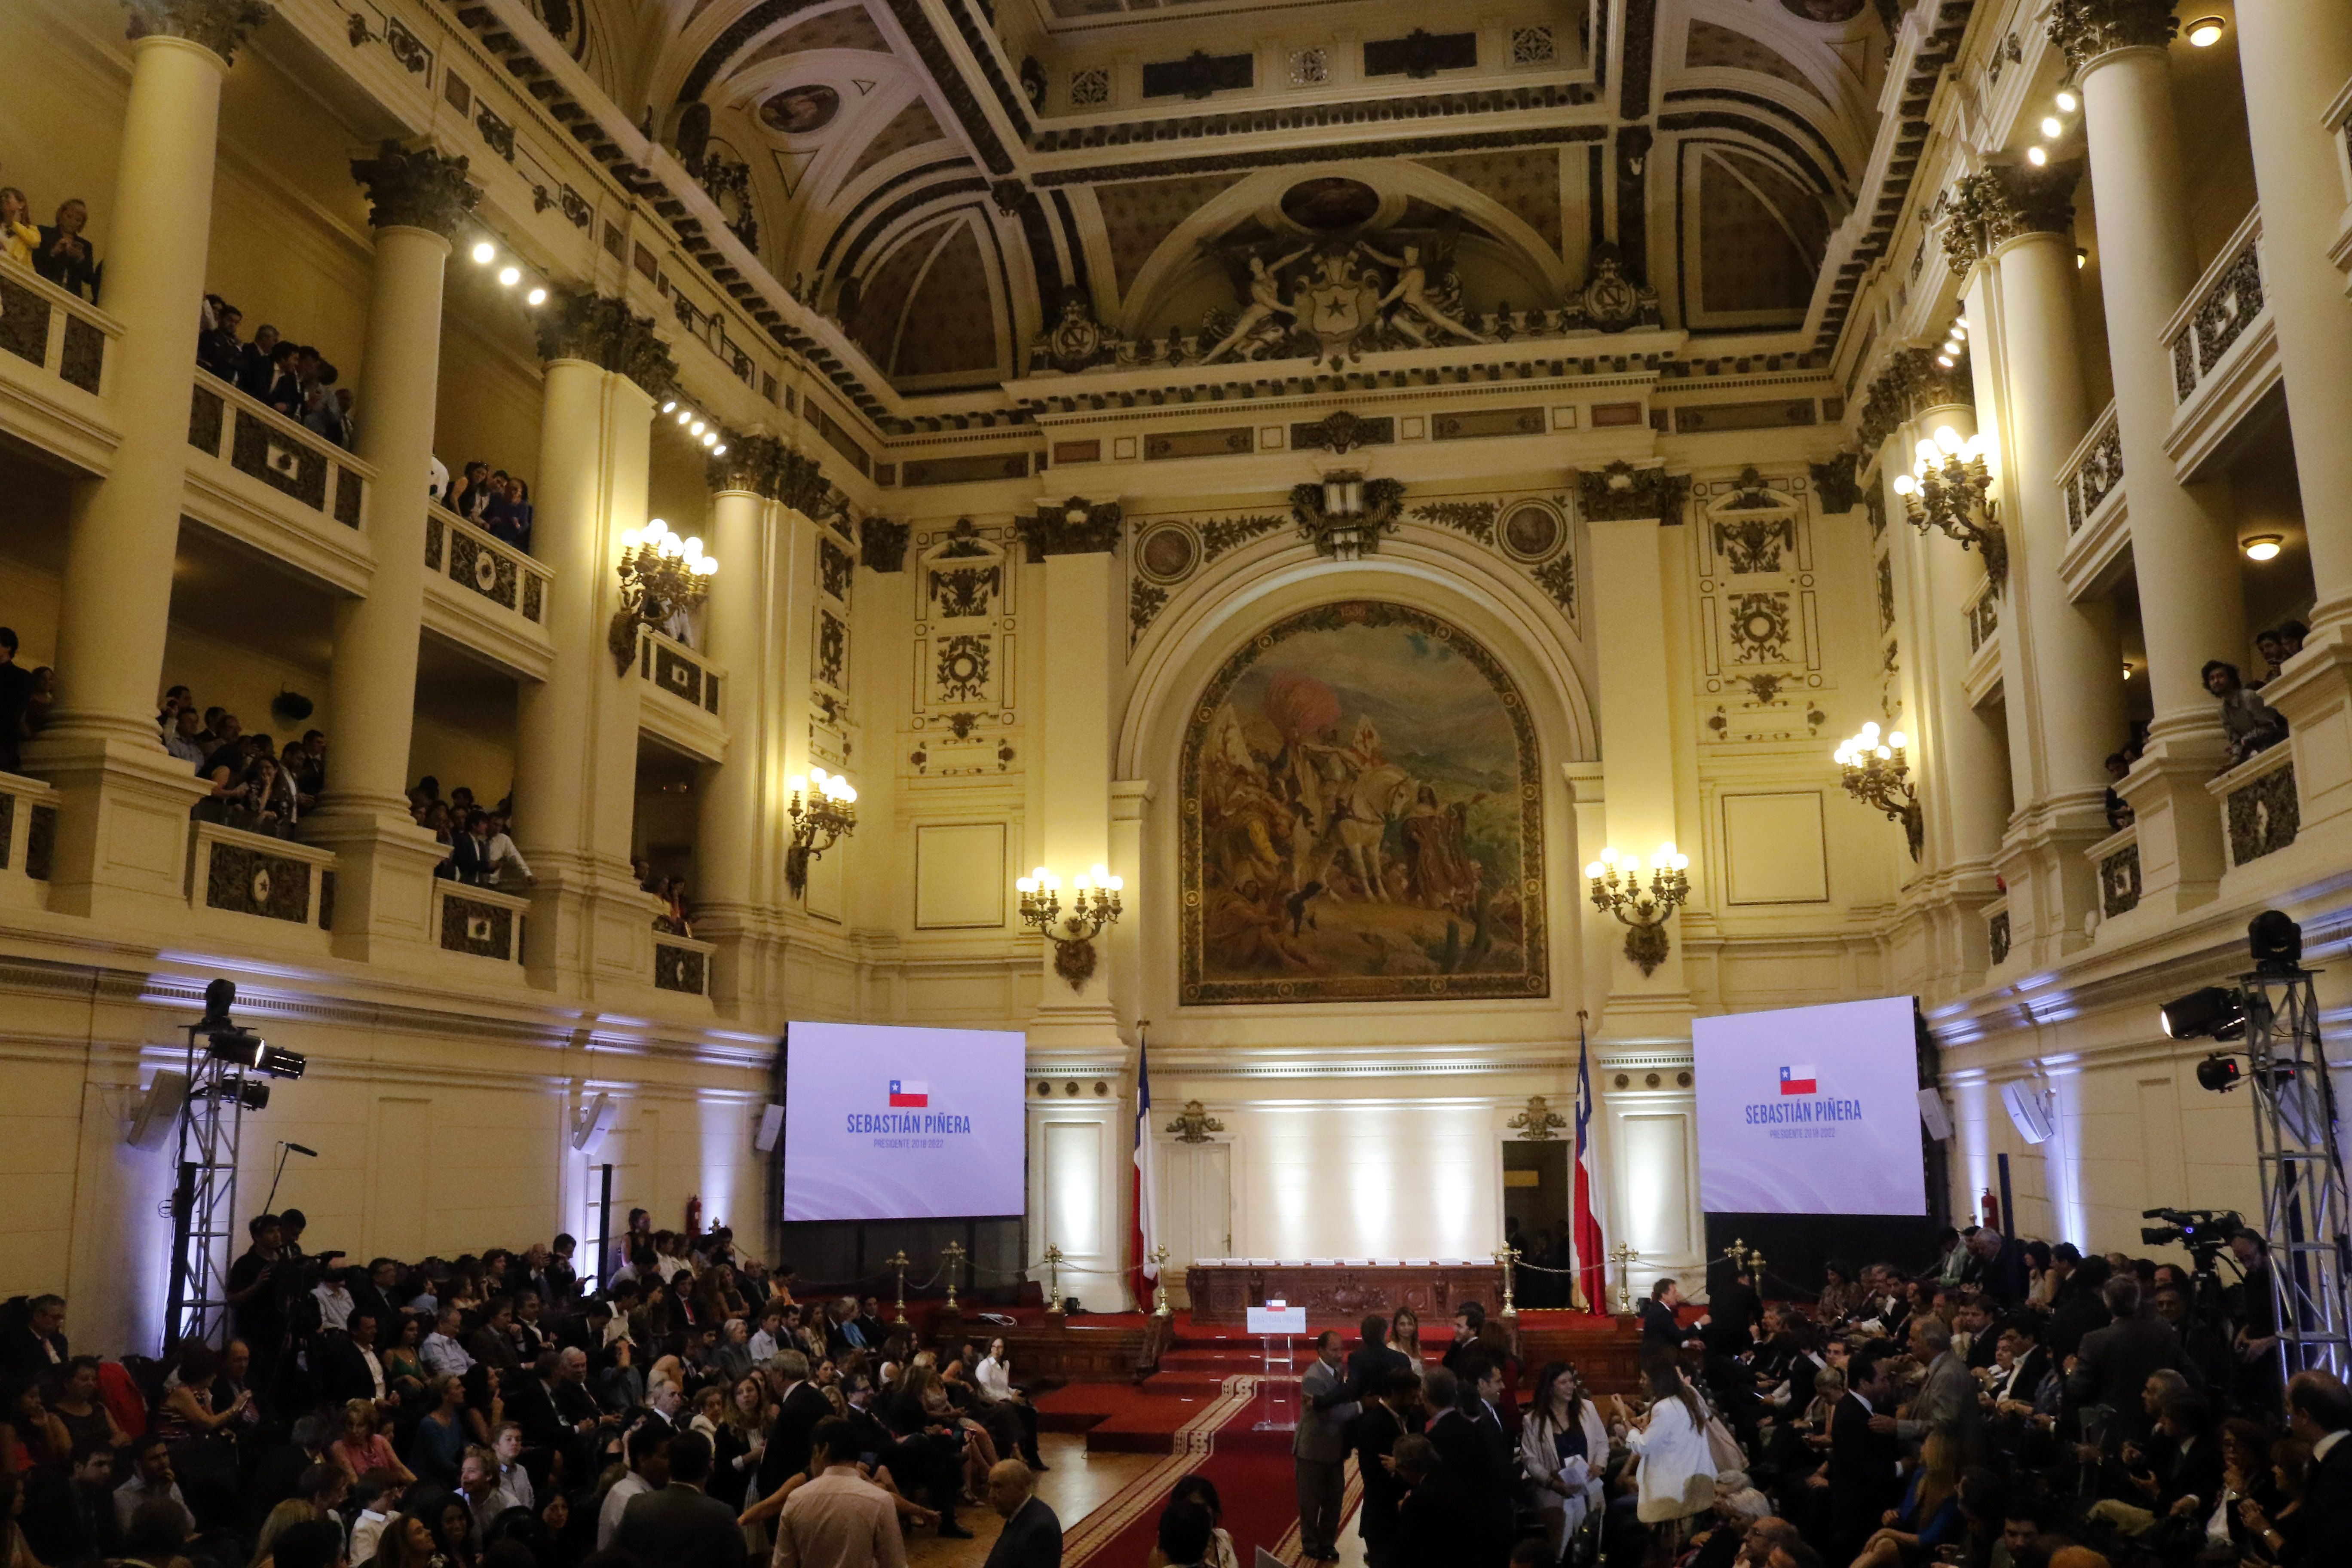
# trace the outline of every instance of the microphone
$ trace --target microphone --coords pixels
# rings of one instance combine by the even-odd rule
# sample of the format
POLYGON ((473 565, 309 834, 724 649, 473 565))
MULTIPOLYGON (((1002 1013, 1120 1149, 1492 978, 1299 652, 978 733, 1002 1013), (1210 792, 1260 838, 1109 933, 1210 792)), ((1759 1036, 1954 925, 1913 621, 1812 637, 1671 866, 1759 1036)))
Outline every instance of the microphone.
POLYGON ((309 1157, 319 1157, 316 1151, 300 1143, 289 1142, 283 1144, 283 1147, 309 1157))

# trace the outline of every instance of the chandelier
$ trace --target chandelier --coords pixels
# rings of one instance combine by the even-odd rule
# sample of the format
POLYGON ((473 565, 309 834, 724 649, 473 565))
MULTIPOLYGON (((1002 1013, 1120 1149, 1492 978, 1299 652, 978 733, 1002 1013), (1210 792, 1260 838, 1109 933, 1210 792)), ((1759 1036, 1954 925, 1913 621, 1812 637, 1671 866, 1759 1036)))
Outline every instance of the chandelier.
POLYGON ((1966 548, 1980 549, 1996 591, 2005 584, 2007 563, 2005 540, 1990 491, 1992 480, 1985 458, 1990 445, 1981 434, 1964 439, 1948 424, 1916 444, 1912 471, 1895 476, 1893 488, 1904 498, 1908 521, 1923 531, 1937 529, 1966 548))
POLYGON ((1654 858, 1651 880, 1645 892, 1641 884, 1639 857, 1622 857, 1612 848, 1603 848, 1601 858, 1586 866, 1593 905, 1601 912, 1613 915, 1629 928, 1624 946, 1625 956, 1647 977, 1665 960, 1671 951, 1663 927, 1666 919, 1687 900, 1689 857, 1677 853, 1672 842, 1662 845, 1654 858))
POLYGON ((1015 882, 1021 896, 1021 912, 1024 922, 1035 927, 1055 945, 1055 970, 1074 990, 1080 990, 1094 973, 1098 960, 1092 941, 1106 926, 1118 920, 1123 880, 1097 863, 1088 874, 1074 879, 1072 906, 1065 916, 1058 897, 1060 879, 1044 865, 1015 882))
POLYGON ((795 774, 788 780, 791 796, 788 812, 792 824, 792 843, 787 852, 785 868, 788 886, 795 897, 804 893, 809 862, 820 857, 842 837, 855 832, 856 790, 842 776, 814 766, 806 779, 795 774))
POLYGON ((703 602, 719 563, 705 553, 699 536, 680 536, 659 517, 650 520, 643 531, 628 530, 622 534, 623 555, 615 569, 621 580, 621 605, 612 623, 607 640, 620 673, 625 674, 637 655, 637 627, 660 628, 681 608, 690 608, 703 602))
POLYGON ((1923 840, 1923 818, 1915 786, 1907 779, 1906 738, 1899 730, 1882 735, 1878 724, 1870 721, 1857 733, 1842 743, 1833 754, 1842 770, 1843 787, 1855 799, 1880 811, 1905 826, 1909 852, 1915 863, 1920 858, 1923 840))

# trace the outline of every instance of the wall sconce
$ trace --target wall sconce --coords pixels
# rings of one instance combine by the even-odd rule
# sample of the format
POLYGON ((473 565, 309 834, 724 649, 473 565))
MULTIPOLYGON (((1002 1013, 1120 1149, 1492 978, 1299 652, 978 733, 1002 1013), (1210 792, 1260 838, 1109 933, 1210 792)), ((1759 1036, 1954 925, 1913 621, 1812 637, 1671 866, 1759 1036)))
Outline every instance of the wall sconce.
POLYGON ((1021 912, 1024 922, 1035 927, 1055 945, 1055 972, 1075 990, 1080 990, 1094 973, 1098 960, 1092 942, 1104 927, 1118 921, 1123 879, 1110 875, 1103 865, 1096 865, 1089 874, 1074 879, 1071 910, 1064 917, 1058 899, 1059 878, 1043 865, 1015 882, 1021 895, 1021 912))
POLYGON ((1647 977, 1665 960, 1671 951, 1663 927, 1666 919, 1687 900, 1688 886, 1685 871, 1690 860, 1670 842, 1661 846, 1654 858, 1651 880, 1646 894, 1640 884, 1638 857, 1621 857, 1612 847, 1602 850, 1601 858, 1585 868, 1595 909, 1613 915, 1629 928, 1624 945, 1625 955, 1647 977))
POLYGON ((787 852, 785 867, 788 886, 795 897, 804 893, 809 862, 820 857, 843 837, 852 834, 855 828, 856 792, 845 777, 813 767, 807 779, 795 774, 787 781, 792 793, 788 812, 793 825, 792 844, 787 852))
POLYGON ((719 563, 715 557, 705 554, 699 536, 679 537, 661 518, 650 519, 644 531, 627 530, 620 536, 624 553, 615 569, 621 580, 621 605, 608 631, 608 646, 620 674, 625 675, 637 656, 637 627, 659 628, 680 608, 701 604, 719 563))
POLYGON ((1841 744, 1833 754, 1842 770, 1843 788, 1854 798, 1904 825, 1911 858, 1920 860, 1923 840, 1923 818, 1914 785, 1907 780, 1906 738, 1899 730, 1882 736, 1878 724, 1871 722, 1841 744))
POLYGON ((1974 546, 1983 552, 1989 575, 1997 592, 2004 586, 2007 564, 2005 541, 1994 504, 1989 498, 1991 479, 1984 458, 1990 445, 1981 434, 1963 440, 1953 427, 1946 425, 1917 443, 1912 473, 1895 476, 1893 488, 1905 499, 1907 520, 1924 532, 1932 528, 1955 540, 1965 549, 1974 546))

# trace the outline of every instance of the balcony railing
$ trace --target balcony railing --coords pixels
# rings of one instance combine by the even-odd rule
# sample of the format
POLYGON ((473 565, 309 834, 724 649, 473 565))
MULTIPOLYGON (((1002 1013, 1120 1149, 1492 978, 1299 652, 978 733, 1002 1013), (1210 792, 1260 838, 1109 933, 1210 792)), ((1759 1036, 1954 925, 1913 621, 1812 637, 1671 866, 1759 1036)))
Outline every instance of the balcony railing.
POLYGON ((2098 879, 2101 918, 2109 920, 2136 909, 2141 899, 2141 871, 2136 824, 2128 825, 2084 851, 2085 858, 2094 868, 2098 879))
POLYGON ((58 816, 54 790, 47 784, 26 776, 0 773, 0 907, 42 908, 47 904, 46 882, 48 879, 58 816))
POLYGON ((1997 967, 2006 962, 2011 952, 2011 924, 2008 900, 2005 896, 1983 906, 1981 913, 1987 923, 1988 953, 1990 964, 1997 967))
POLYGON ((693 754, 714 763, 724 762, 728 742, 720 704, 726 672, 697 651, 666 635, 647 629, 641 632, 638 673, 650 689, 641 708, 641 722, 646 730, 693 754))
POLYGON ((436 574, 533 625, 543 625, 551 569, 438 504, 427 508, 425 564, 436 574))
POLYGON ((657 989, 696 995, 709 994, 710 962, 717 950, 716 944, 691 938, 656 932, 654 938, 654 984, 657 989))
POLYGON ((1989 578, 1979 584, 1972 596, 1962 608, 1968 624, 1970 652, 1974 654, 1994 639, 1999 630, 1999 598, 1989 578))
POLYGON ((366 527, 375 473, 371 466, 208 373, 197 369, 193 374, 188 437, 191 447, 183 506, 186 517, 344 595, 367 594, 377 565, 366 527))
POLYGON ((2263 282, 2263 241, 2260 210, 2254 209, 2191 289, 2165 331, 2165 341, 2171 356, 2177 405, 2188 405, 2222 365, 2231 350, 2268 317, 2263 282))
POLYGON ((2282 742, 2208 782, 2207 788, 2219 803, 2230 867, 2236 869, 2293 845, 2300 833, 2300 809, 2292 744, 2282 742))
MULTIPOLYGON (((199 820, 191 824, 187 886, 190 905, 203 918, 213 912, 278 923, 275 934, 324 952, 331 922, 335 855, 332 851, 199 820)), ((271 931, 269 927, 239 923, 239 930, 256 934, 271 931)))
POLYGON ((2329 256, 2338 268, 2352 274, 2352 80, 2347 80, 2326 110, 2326 124, 2335 139, 2345 203, 2339 220, 2337 237, 2330 247, 2329 256))
POLYGON ((2059 480, 2065 496, 2069 536, 2080 534, 2086 525, 2101 519, 2110 500, 2120 502, 2123 491, 2124 467, 2115 406, 2112 401, 2060 469, 2059 480))
POLYGON ((431 925, 441 950, 512 963, 520 963, 523 951, 524 924, 530 905, 527 897, 488 887, 470 885, 436 878, 433 883, 431 925))
POLYGON ((52 284, 26 268, 0 264, 0 401, 11 427, 43 448, 56 451, 101 471, 111 453, 116 435, 93 422, 94 400, 105 396, 112 361, 111 345, 122 335, 119 323, 97 307, 52 284))

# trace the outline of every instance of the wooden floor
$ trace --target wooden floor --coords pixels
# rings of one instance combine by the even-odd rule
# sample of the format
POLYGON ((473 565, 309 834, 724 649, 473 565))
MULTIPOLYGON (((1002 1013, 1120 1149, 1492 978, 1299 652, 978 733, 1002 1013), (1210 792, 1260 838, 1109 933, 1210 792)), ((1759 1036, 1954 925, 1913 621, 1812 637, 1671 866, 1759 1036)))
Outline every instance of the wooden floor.
MULTIPOLYGON (((1040 1479, 1039 1495, 1055 1511, 1066 1531, 1114 1495, 1131 1479, 1161 1460, 1162 1455, 1137 1453, 1088 1454, 1083 1434, 1041 1433, 1040 1453, 1051 1468, 1040 1479)), ((967 1507, 960 1511, 959 1520, 975 1534, 973 1541, 941 1541, 925 1532, 907 1542, 909 1568, 982 1568, 1002 1524, 991 1509, 967 1507)), ((1363 1544, 1352 1519, 1339 1543, 1341 1568, 1366 1568, 1363 1544)), ((1264 1462, 1287 1475, 1289 1459, 1269 1455, 1264 1462)), ((1139 1564, 1106 1564, 1103 1568, 1139 1568, 1139 1564)))

